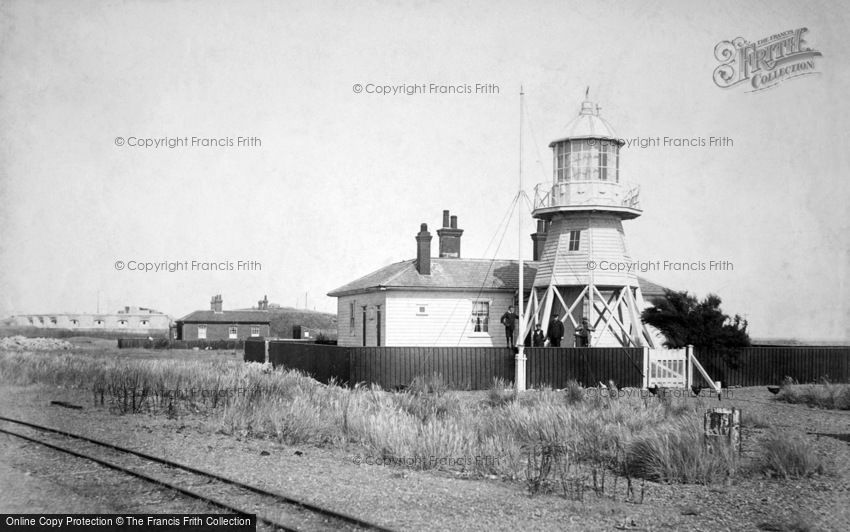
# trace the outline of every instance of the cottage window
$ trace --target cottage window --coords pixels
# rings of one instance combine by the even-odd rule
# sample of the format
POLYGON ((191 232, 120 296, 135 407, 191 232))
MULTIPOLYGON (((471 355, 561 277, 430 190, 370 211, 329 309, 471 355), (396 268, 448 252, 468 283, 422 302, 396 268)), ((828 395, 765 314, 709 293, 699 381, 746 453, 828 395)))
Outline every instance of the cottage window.
POLYGON ((95 319, 95 324, 98 325, 103 325, 104 323, 105 322, 101 319, 97 319, 96 321, 95 319))
POLYGON ((575 251, 579 250, 580 241, 580 237, 581 231, 579 230, 571 230, 570 233, 569 245, 568 250, 571 251, 575 251))
POLYGON ((197 330, 197 338, 200 339, 206 339, 207 337, 207 326, 205 325, 198 325, 197 330))
POLYGON ((77 319, 71 319, 70 321, 73 326, 77 326, 79 322, 78 321, 77 319))
POLYGON ((251 336, 254 337, 259 337, 260 335, 260 327, 258 326, 251 326, 251 336))
POLYGON ((417 304, 416 307, 416 315, 419 316, 426 316, 428 315, 427 306, 426 304, 417 304))
POLYGON ((489 332, 489 301, 474 301, 473 303, 471 319, 473 332, 480 333, 484 333, 489 332))
POLYGON ((125 320, 119 320, 119 325, 122 327, 126 327, 127 325, 127 321, 125 320))
POLYGON ((141 322, 140 322, 142 326, 147 326, 149 322, 147 321, 149 320, 141 320, 141 322))
POLYGON ((238 335, 238 328, 235 326, 229 326, 228 329, 228 334, 229 339, 237 339, 238 335))

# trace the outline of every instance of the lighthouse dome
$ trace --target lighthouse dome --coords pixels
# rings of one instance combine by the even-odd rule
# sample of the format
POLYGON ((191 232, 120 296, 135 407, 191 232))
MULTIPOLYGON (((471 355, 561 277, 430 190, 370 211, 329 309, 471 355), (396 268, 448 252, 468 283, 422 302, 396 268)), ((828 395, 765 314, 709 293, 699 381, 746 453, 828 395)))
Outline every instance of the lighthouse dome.
POLYGON ((550 146, 562 141, 572 139, 584 139, 588 138, 605 139, 619 141, 619 138, 611 125, 599 115, 599 106, 589 100, 585 100, 577 117, 572 120, 562 129, 558 139, 552 142, 550 146))

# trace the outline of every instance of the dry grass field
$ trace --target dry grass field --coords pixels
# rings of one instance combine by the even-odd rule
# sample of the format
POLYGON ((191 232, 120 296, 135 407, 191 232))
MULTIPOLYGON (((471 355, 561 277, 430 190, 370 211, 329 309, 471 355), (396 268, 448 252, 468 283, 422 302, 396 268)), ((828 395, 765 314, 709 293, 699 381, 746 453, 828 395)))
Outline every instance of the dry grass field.
POLYGON ((281 482, 316 500, 396 529, 505 529, 523 526, 539 529, 840 530, 847 526, 850 413, 840 409, 847 385, 787 386, 775 397, 765 389, 733 389, 724 400, 674 392, 661 397, 637 390, 608 388, 512 391, 507 383, 496 382, 488 392, 448 391, 438 375, 418 379, 402 393, 362 385, 351 388, 321 384, 302 374, 241 362, 240 352, 118 350, 101 341, 78 339, 74 350, 58 352, 0 351, 0 405, 5 415, 45 421, 111 437, 126 444, 175 456, 269 485, 281 482), (703 444, 703 412, 717 405, 742 409, 743 449, 703 444), (85 407, 60 413, 46 405, 57 396, 85 407), (832 402, 818 402, 805 397, 830 397, 832 402))

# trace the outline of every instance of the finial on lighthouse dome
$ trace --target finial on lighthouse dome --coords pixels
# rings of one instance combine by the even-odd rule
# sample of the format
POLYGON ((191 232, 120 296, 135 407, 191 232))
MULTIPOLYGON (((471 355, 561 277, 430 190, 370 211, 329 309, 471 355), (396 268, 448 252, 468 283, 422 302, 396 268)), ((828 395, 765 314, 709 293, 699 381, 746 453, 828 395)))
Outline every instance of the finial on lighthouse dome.
POLYGON ((581 105, 578 116, 568 123, 563 129, 557 140, 553 141, 550 146, 562 141, 572 139, 586 139, 590 138, 599 139, 619 140, 619 138, 611 125, 599 115, 601 107, 589 99, 589 85, 585 93, 585 98, 581 105))

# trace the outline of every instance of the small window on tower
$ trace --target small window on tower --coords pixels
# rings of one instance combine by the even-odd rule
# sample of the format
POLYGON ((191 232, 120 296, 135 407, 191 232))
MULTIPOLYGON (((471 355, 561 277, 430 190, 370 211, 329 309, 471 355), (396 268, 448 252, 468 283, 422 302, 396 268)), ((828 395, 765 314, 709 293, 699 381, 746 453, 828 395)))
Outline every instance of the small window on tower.
POLYGON ((568 251, 575 251, 579 250, 580 241, 580 237, 581 231, 579 230, 571 230, 570 233, 570 237, 568 251))

